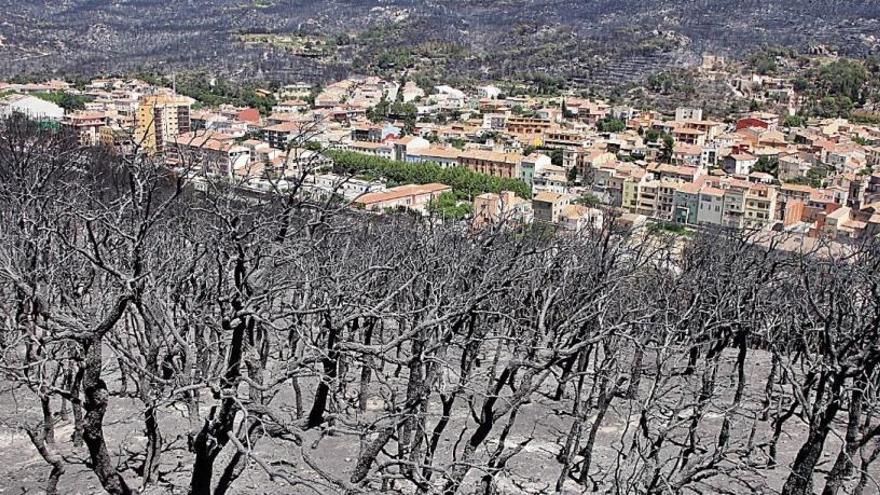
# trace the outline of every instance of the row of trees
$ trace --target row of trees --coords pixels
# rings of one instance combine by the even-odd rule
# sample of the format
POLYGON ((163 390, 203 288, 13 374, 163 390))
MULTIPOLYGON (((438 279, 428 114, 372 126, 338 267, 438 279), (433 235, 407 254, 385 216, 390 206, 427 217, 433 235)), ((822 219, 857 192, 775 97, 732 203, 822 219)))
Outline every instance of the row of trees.
POLYGON ((5 426, 24 429, 48 466, 48 493, 71 492, 77 451, 107 493, 182 491, 194 493, 527 493, 602 491, 610 493, 813 493, 814 484, 828 494, 876 492, 871 466, 880 454, 876 363, 880 358, 880 257, 876 245, 795 254, 777 249, 776 239, 739 232, 704 232, 690 239, 621 229, 614 222, 578 235, 494 226, 475 233, 460 223, 434 224, 406 215, 377 217, 288 193, 256 198, 224 183, 203 183, 194 191, 178 176, 143 158, 124 160, 81 149, 26 124, 6 122, 0 132, 0 300, 4 316, 0 330, 0 367, 3 398, 15 396, 20 409, 2 419, 5 426), (73 425, 71 439, 55 435, 60 426, 73 425), (141 430, 140 441, 131 441, 132 428, 141 430))
POLYGON ((362 174, 385 178, 392 183, 403 184, 411 184, 442 183, 451 186, 459 199, 470 199, 477 195, 487 192, 511 191, 524 198, 531 198, 531 192, 529 186, 521 180, 494 177, 461 167, 443 167, 433 162, 409 163, 353 152, 327 149, 324 153, 331 157, 335 163, 334 172, 342 174, 362 174))

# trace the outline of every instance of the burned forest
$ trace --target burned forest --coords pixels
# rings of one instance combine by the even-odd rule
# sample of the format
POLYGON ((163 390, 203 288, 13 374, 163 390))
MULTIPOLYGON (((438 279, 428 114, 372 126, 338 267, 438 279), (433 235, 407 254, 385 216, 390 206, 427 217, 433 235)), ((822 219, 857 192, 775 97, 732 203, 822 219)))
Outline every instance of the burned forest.
POLYGON ((124 157, 76 145, 21 118, 0 123, 0 418, 3 456, 39 456, 40 465, 26 473, 4 472, 28 493, 324 494, 329 493, 481 494, 534 493, 696 494, 700 493, 877 494, 877 459, 880 455, 880 247, 873 239, 844 247, 820 243, 792 250, 781 237, 742 230, 705 229, 683 238, 660 231, 624 229, 610 214, 601 227, 576 233, 502 224, 482 229, 405 214, 375 216, 294 189, 258 197, 222 181, 199 185, 145 156, 124 157))

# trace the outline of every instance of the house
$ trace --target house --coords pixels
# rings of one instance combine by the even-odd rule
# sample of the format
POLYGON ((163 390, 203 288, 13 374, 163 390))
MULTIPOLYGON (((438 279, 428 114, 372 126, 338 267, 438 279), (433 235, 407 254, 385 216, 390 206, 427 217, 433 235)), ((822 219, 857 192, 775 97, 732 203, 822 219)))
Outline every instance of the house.
POLYGON ((575 164, 581 176, 587 182, 593 182, 594 173, 597 169, 614 164, 617 160, 616 155, 601 149, 597 149, 578 155, 578 162, 575 164))
POLYGON ((427 150, 430 146, 430 142, 421 137, 415 136, 406 136, 396 139, 392 139, 388 141, 392 148, 392 156, 395 161, 407 161, 407 157, 411 154, 423 150, 427 150))
POLYGON ((352 127, 351 126, 350 136, 352 141, 378 142, 383 140, 382 131, 382 127, 375 125, 357 125, 352 127))
POLYGON ((699 192, 699 205, 697 211, 697 224, 704 225, 722 225, 723 219, 724 198, 725 194, 723 190, 709 185, 704 185, 699 192))
POLYGON ((702 109, 694 108, 681 107, 676 109, 675 114, 675 121, 680 122, 692 120, 702 120, 703 114, 702 109))
POLYGON ((253 125, 259 125, 262 120, 260 113, 257 109, 251 108, 244 108, 235 113, 235 120, 248 124, 253 125))
POLYGON ((532 202, 518 197, 512 192, 503 190, 500 194, 486 193, 476 196, 473 202, 473 226, 478 229, 489 225, 493 225, 504 222, 521 223, 529 223, 532 219, 532 202))
POLYGON ((374 180, 368 180, 349 177, 344 177, 333 174, 318 174, 314 176, 313 185, 325 194, 335 194, 340 195, 347 200, 352 201, 368 193, 381 192, 386 190, 384 182, 374 180))
POLYGON ((706 142, 707 136, 705 132, 703 131, 685 126, 680 126, 673 129, 672 135, 676 143, 682 143, 703 146, 706 142))
POLYGON ((165 148, 166 154, 166 163, 173 167, 180 167, 193 171, 197 171, 203 174, 232 178, 233 171, 251 166, 250 150, 244 146, 238 145, 227 135, 212 132, 196 133, 191 132, 178 135, 174 142, 168 143, 165 148))
POLYGON ((533 192, 541 192, 546 191, 564 195, 568 190, 568 175, 566 171, 563 167, 552 165, 548 165, 538 168, 532 180, 533 192))
POLYGON ((793 153, 791 154, 781 154, 778 159, 778 176, 779 180, 785 182, 802 177, 806 177, 808 172, 813 166, 810 162, 806 161, 799 153, 793 153))
POLYGON ((737 131, 738 130, 749 128, 771 130, 771 123, 767 121, 751 117, 741 119, 737 120, 735 127, 737 131))
POLYGON ((753 166, 758 163, 758 158, 752 154, 742 152, 744 153, 734 153, 725 158, 723 165, 724 172, 731 174, 746 176, 750 173, 753 166))
POLYGON ((604 214, 600 209, 587 207, 582 205, 572 204, 563 207, 560 217, 560 226, 565 230, 573 232, 581 232, 588 229, 593 230, 599 230, 603 227, 604 214))
POLYGON ((406 162, 415 163, 430 162, 435 163, 445 168, 459 165, 459 157, 462 152, 456 148, 452 147, 438 147, 432 146, 425 149, 417 149, 409 153, 406 158, 406 162))
POLYGON ((880 203, 872 203, 861 209, 852 208, 845 206, 840 207, 826 214, 817 223, 822 234, 836 240, 846 242, 852 242, 871 237, 876 237, 880 231, 880 203))
POLYGON ((691 225, 698 225, 698 215, 700 204, 700 196, 701 184, 695 183, 687 183, 679 186, 674 194, 673 205, 672 221, 676 223, 691 225))
POLYGON ((554 125, 550 120, 530 117, 518 117, 512 116, 507 119, 506 126, 507 133, 525 136, 529 136, 542 135, 554 125))
POLYGON ((461 166, 465 167, 475 172, 483 173, 494 177, 509 178, 513 179, 520 177, 520 166, 523 158, 521 154, 515 153, 505 153, 493 151, 481 150, 466 150, 460 155, 459 159, 461 166))
POLYGON ((549 192, 539 192, 532 200, 532 205, 534 220, 538 222, 553 223, 559 223, 562 217, 563 211, 565 207, 571 204, 571 197, 567 195, 549 192))
POLYGON ((272 113, 297 113, 307 111, 309 107, 308 103, 302 100, 296 99, 291 100, 286 100, 279 103, 272 108, 272 113))
POLYGON ((560 129, 548 129, 544 134, 544 148, 569 148, 586 147, 591 144, 591 140, 582 132, 574 130, 560 129))
POLYGON ((391 159, 393 158, 393 150, 391 145, 387 143, 364 141, 354 141, 348 145, 349 150, 360 153, 377 156, 382 158, 391 159))
POLYGON ((108 120, 107 115, 102 112, 75 112, 64 117, 62 121, 62 129, 76 140, 82 146, 94 146, 98 144, 100 136, 100 129, 107 124, 108 120))
POLYGON ((648 165, 647 171, 653 174, 656 179, 661 180, 666 180, 682 182, 693 182, 704 173, 699 167, 653 163, 648 165))
POLYGON ((700 146, 681 143, 676 143, 673 149, 672 157, 672 163, 676 165, 682 165, 694 167, 698 167, 701 166, 703 150, 700 146))
POLYGON ((508 115, 505 113, 484 113, 482 127, 485 129, 492 130, 496 131, 505 129, 507 121, 508 115))
POLYGON ((521 159, 519 171, 519 178, 528 184, 532 186, 535 175, 542 169, 551 165, 551 158, 545 154, 537 153, 533 153, 521 159))
POLYGON ((477 90, 481 98, 489 98, 491 101, 501 96, 501 91, 498 87, 489 85, 490 86, 480 86, 477 90))
POLYGON ((265 127, 262 132, 263 137, 273 148, 285 150, 293 143, 295 145, 304 145, 306 140, 308 140, 316 130, 311 122, 297 121, 291 121, 265 127))
POLYGON ((60 121, 63 117, 65 113, 64 109, 53 103, 34 96, 28 95, 13 94, 0 99, 0 117, 7 118, 13 114, 22 114, 31 119, 37 120, 60 121))
POLYGON ((427 212, 427 207, 431 200, 435 199, 445 192, 452 192, 452 188, 444 184, 434 183, 420 185, 406 185, 390 188, 381 192, 372 192, 359 196, 353 203, 369 211, 381 211, 389 209, 408 209, 423 213, 427 212))

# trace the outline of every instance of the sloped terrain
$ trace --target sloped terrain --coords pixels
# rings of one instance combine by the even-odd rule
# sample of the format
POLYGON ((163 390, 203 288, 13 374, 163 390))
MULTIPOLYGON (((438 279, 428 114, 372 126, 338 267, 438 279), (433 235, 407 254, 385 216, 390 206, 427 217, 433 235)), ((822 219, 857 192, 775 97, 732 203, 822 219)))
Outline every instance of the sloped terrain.
POLYGON ((251 0, 125 1, 68 0, 59 2, 0 0, 0 74, 64 72, 84 74, 198 68, 240 78, 258 77, 281 80, 328 79, 351 70, 374 67, 387 51, 438 41, 456 46, 463 53, 445 67, 461 77, 502 77, 522 75, 534 71, 604 83, 610 78, 629 78, 656 71, 671 64, 691 63, 705 50, 738 55, 767 43, 804 48, 821 44, 849 55, 862 56, 877 52, 880 29, 880 7, 875 0, 835 1, 746 0, 737 2, 718 0, 685 1, 594 0, 574 2, 555 0, 454 1, 450 0, 251 0), (331 57, 305 58, 273 47, 241 44, 238 33, 264 33, 305 33, 333 38, 345 33, 345 41, 337 43, 331 57))

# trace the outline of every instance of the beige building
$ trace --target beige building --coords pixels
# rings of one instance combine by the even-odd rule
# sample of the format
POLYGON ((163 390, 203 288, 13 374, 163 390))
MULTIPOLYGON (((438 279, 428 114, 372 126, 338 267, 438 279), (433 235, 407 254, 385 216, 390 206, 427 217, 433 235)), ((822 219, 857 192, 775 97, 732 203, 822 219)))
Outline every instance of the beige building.
POLYGON ((540 192, 532 199, 532 207, 535 221, 549 223, 560 223, 565 207, 571 204, 571 196, 549 192, 540 192))
POLYGON ((176 95, 166 94, 156 94, 142 97, 139 102, 136 117, 136 124, 134 138, 135 142, 148 153, 160 153, 165 151, 165 142, 175 142, 178 135, 189 132, 191 127, 190 116, 190 99, 176 95))
POLYGON ((65 116, 62 121, 62 128, 68 133, 76 139, 81 146, 94 146, 98 144, 100 140, 100 131, 107 123, 107 118, 105 113, 101 112, 76 112, 65 116))
POLYGON ((531 202, 518 197, 513 192, 504 191, 499 194, 491 193, 486 193, 476 196, 473 203, 473 226, 478 229, 488 225, 509 221, 516 222, 527 222, 531 220, 532 213, 531 202))
POLYGON ((452 188, 448 185, 437 183, 431 183, 422 185, 405 185, 388 189, 384 191, 364 194, 355 200, 355 204, 368 210, 377 211, 388 209, 409 209, 424 213, 430 201, 438 197, 445 192, 452 192, 452 188))

